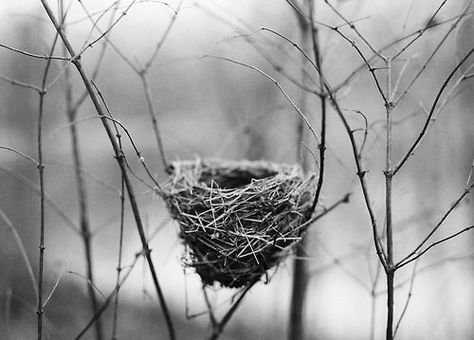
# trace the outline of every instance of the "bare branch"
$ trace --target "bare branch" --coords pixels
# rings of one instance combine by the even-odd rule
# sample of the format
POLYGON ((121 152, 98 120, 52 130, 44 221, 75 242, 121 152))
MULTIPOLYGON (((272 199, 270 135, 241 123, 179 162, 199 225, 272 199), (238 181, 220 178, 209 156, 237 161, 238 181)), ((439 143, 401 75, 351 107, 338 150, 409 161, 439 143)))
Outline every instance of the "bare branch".
POLYGON ((410 263, 418 259, 431 249, 436 246, 440 244, 450 240, 457 237, 459 235, 474 229, 474 225, 465 228, 449 236, 442 239, 431 244, 425 249, 413 257, 408 260, 397 265, 397 269, 401 268, 410 263))
POLYGON ((395 339, 397 333, 401 323, 406 313, 409 304, 413 294, 413 289, 416 273, 417 266, 418 262, 415 262, 415 264, 413 267, 408 294, 407 293, 407 298, 400 316, 396 324, 393 334, 393 338, 395 339))
POLYGON ((38 59, 49 60, 55 60, 70 61, 70 58, 59 56, 45 55, 41 55, 32 53, 16 48, 0 43, 0 47, 26 56, 38 59))
MULTIPOLYGON (((406 87, 394 102, 393 105, 397 105, 405 96, 409 91, 413 85, 425 71, 429 64, 442 46, 460 22, 465 16, 468 10, 471 5, 473 0, 470 0, 469 4, 467 5, 463 11, 445 34, 441 40, 437 45, 423 65, 420 69, 414 76, 406 87)), ((393 57, 394 59, 398 54, 393 57)))
POLYGON ((17 230, 13 224, 4 211, 0 207, 0 217, 8 228, 12 234, 15 243, 19 251, 24 263, 26 268, 33 287, 33 291, 35 292, 35 296, 38 297, 39 293, 38 292, 37 281, 35 277, 31 263, 26 252, 26 250, 19 234, 17 230))
MULTIPOLYGON (((65 223, 65 225, 71 229, 75 234, 79 235, 80 233, 79 227, 72 222, 66 214, 56 204, 49 196, 45 194, 45 201, 48 205, 50 209, 56 213, 65 223)), ((36 187, 35 183, 32 182, 27 178, 16 171, 0 167, 0 171, 4 172, 15 178, 17 180, 23 185, 29 189, 34 193, 39 196, 41 195, 39 188, 36 187)))
POLYGON ((306 116, 295 103, 283 88, 277 80, 260 69, 252 65, 248 64, 228 58, 210 55, 204 55, 203 58, 209 58, 226 61, 242 66, 249 68, 256 71, 274 83, 299 115, 309 129, 316 140, 320 143, 321 141, 315 131, 306 117, 306 116))
MULTIPOLYGON (((393 59, 395 59, 405 52, 413 43, 417 40, 429 29, 430 25, 425 25, 425 27, 419 31, 417 33, 414 38, 407 43, 400 51, 393 56, 393 59)), ((427 22, 433 22, 433 21, 437 15, 447 2, 449 0, 443 0, 443 1, 438 7, 428 20, 427 22)), ((412 8, 413 4, 413 2, 411 6, 412 8)))
MULTIPOLYGON (((450 215, 460 204, 468 195, 474 186, 472 183, 470 186, 465 189, 463 193, 459 196, 437 223, 428 234, 414 250, 396 264, 395 267, 399 268, 413 261, 414 258, 418 258, 420 256, 415 256, 417 252, 421 249, 441 226, 444 222, 450 215)), ((422 252, 423 254, 426 250, 422 252)), ((428 247, 431 248, 432 246, 428 247)))
POLYGON ((406 154, 394 168, 393 175, 397 173, 410 157, 413 156, 414 152, 424 138, 436 109, 438 103, 448 84, 462 65, 465 63, 474 52, 474 48, 471 48, 470 50, 458 64, 451 72, 446 79, 437 94, 434 100, 429 113, 426 119, 423 127, 418 136, 406 154))

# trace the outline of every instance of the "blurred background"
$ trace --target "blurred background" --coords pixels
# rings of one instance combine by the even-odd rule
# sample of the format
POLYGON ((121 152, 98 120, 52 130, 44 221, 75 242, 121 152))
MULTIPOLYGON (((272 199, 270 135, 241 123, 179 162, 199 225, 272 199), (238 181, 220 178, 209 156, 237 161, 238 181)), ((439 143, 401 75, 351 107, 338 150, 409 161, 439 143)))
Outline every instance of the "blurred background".
MULTIPOLYGON (((305 147, 298 146, 297 131, 300 118, 274 83, 253 69, 208 56, 221 56, 252 65, 275 78, 309 118, 319 133, 319 99, 296 84, 317 88, 317 74, 292 45, 261 27, 277 30, 311 54, 310 39, 303 40, 296 13, 286 1, 189 1, 164 3, 153 1, 119 2, 101 1, 65 2, 67 32, 76 51, 100 36, 87 16, 99 21, 97 26, 105 32, 113 18, 120 20, 107 35, 111 45, 103 38, 81 56, 88 75, 99 69, 95 80, 116 119, 126 127, 159 183, 166 179, 151 122, 145 91, 139 74, 129 66, 144 67, 164 35, 168 35, 146 75, 166 154, 170 160, 216 157, 295 163, 306 157, 311 171, 316 171, 317 140, 306 130, 305 147), (178 8, 173 26, 166 32, 178 8)), ((319 210, 352 192, 350 203, 338 207, 310 228, 306 252, 310 276, 305 314, 308 339, 356 339, 383 338, 385 323, 385 282, 373 248, 370 223, 361 195, 348 137, 334 111, 328 110, 327 170, 319 210)), ((60 280, 45 310, 47 339, 74 338, 92 316, 88 299, 84 247, 79 232, 79 206, 66 104, 66 75, 69 71, 73 102, 85 91, 75 70, 62 61, 51 62, 42 128, 45 169, 46 214, 45 295, 60 280)), ((423 66, 449 30, 453 30, 394 112, 394 161, 403 156, 421 129, 436 94, 455 65, 474 45, 474 22, 470 14, 453 26, 470 1, 447 1, 433 21, 428 21, 443 1, 340 1, 331 2, 345 17, 355 21, 362 35, 376 48, 431 25, 446 22, 425 32, 394 65, 395 83, 400 73, 399 89, 405 89, 413 75, 423 66)), ((464 190, 474 156, 473 77, 465 79, 433 123, 423 143, 394 182, 395 259, 401 259, 415 248, 464 190)), ((411 286, 413 264, 397 272, 395 318, 399 318, 410 290, 411 300, 397 334, 397 339, 470 339, 474 338, 473 233, 468 232, 433 249, 416 264, 416 274, 411 286)), ((0 339, 31 339, 36 337, 36 294, 7 220, 15 227, 37 276, 39 233, 38 173, 34 164, 11 152, 0 150, 0 281, 0 339)), ((74 124, 77 128, 91 227, 95 286, 106 296, 114 289, 119 249, 120 175, 110 143, 88 98, 79 108, 74 124)), ((150 240, 152 254, 180 339, 205 338, 210 328, 207 315, 186 319, 186 313, 198 314, 206 310, 199 277, 190 270, 183 271, 177 223, 171 221, 162 201, 143 182, 133 178, 141 212, 150 240)), ((17 149, 37 159, 38 92, 18 85, 19 82, 40 87, 46 62, 0 47, 0 145, 17 149)), ((384 222, 385 108, 369 72, 363 70, 337 94, 353 129, 364 129, 363 112, 370 126, 364 156, 370 193, 379 223, 384 222)), ((253 288, 224 332, 223 339, 286 339, 291 289, 292 259, 286 260, 273 272, 269 284, 259 283, 253 288)), ((141 258, 120 291, 118 339, 166 339, 166 328, 146 264, 141 258)), ((48 55, 56 33, 38 0, 0 2, 0 44, 39 55, 48 55)), ((336 87, 362 62, 348 42, 323 25, 318 26, 325 76, 336 87)), ((434 242, 474 223, 472 200, 466 199, 459 205, 434 236, 434 242)), ((125 211, 123 266, 130 265, 141 246, 128 202, 125 211)), ((331 27, 344 23, 323 1, 315 1, 315 20, 331 27)), ((138 177, 150 184, 128 140, 123 141, 128 163, 138 177)), ((216 287, 210 298, 220 314, 228 305, 232 292, 216 287)), ((112 335, 112 309, 102 318, 107 339, 112 335)), ((347 26, 344 31, 369 57, 372 53, 347 26)), ((63 55, 63 47, 59 42, 53 55, 63 55)), ((383 52, 393 55, 400 44, 383 52)), ((58 3, 50 1, 57 16, 58 3)), ((93 328, 84 338, 93 338, 93 328)))

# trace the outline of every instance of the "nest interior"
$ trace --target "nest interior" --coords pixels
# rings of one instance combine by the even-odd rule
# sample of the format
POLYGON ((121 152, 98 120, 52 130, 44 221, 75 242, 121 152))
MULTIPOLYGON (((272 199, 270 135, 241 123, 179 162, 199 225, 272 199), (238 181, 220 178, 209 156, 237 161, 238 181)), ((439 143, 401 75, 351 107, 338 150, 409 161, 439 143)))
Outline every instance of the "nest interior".
POLYGON ((246 161, 235 162, 220 160, 199 160, 193 161, 181 161, 172 163, 170 179, 162 186, 161 193, 173 218, 179 222, 180 236, 187 248, 185 263, 196 270, 205 285, 213 285, 216 281, 226 287, 238 288, 257 280, 269 269, 278 264, 292 246, 301 239, 304 229, 300 226, 312 215, 315 183, 314 175, 304 178, 299 167, 260 161, 256 162, 246 161))

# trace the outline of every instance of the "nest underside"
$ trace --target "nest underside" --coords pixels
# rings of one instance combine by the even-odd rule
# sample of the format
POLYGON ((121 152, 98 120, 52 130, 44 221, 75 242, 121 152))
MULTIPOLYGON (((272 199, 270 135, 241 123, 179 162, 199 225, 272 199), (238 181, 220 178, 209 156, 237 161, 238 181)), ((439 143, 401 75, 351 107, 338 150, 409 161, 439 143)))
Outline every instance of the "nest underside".
POLYGON ((258 279, 269 269, 278 264, 296 242, 300 240, 303 232, 302 223, 308 219, 313 210, 314 176, 303 180, 300 168, 296 166, 286 166, 263 162, 252 162, 204 161, 173 162, 171 179, 162 187, 162 193, 171 214, 179 223, 181 237, 188 250, 185 257, 185 263, 196 270, 205 284, 210 285, 217 281, 223 286, 236 288, 244 286, 258 279))

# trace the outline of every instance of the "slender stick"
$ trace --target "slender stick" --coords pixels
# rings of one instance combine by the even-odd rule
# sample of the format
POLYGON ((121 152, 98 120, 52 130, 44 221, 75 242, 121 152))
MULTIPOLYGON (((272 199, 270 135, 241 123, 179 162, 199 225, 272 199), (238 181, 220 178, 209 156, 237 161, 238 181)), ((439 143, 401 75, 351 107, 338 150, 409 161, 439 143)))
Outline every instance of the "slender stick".
MULTIPOLYGON (((123 245, 124 223, 124 208, 125 210, 124 203, 125 203, 124 196, 125 191, 124 182, 122 178, 121 201, 120 227, 119 244, 119 251, 116 280, 117 284, 120 282, 122 269, 122 259, 123 245)), ((119 293, 120 287, 118 287, 116 295, 114 300, 113 319, 113 323, 112 340, 118 339, 117 336, 118 311, 119 293)))
POLYGON ((55 27, 72 58, 72 62, 79 73, 92 101, 96 111, 100 118, 113 148, 117 162, 121 170, 123 178, 135 220, 145 256, 147 261, 162 309, 169 334, 170 339, 174 340, 176 338, 173 324, 171 318, 161 287, 159 283, 154 264, 151 257, 151 252, 146 237, 141 219, 140 214, 133 187, 127 171, 125 158, 118 145, 113 132, 108 123, 105 117, 105 113, 96 94, 93 89, 92 85, 83 68, 80 58, 75 58, 76 54, 68 39, 62 30, 46 0, 41 0, 43 6, 48 16, 55 27))
MULTIPOLYGON (((119 244, 119 249, 117 271, 116 280, 116 284, 119 285, 121 277, 122 267, 123 247, 124 225, 125 201, 125 184, 122 176, 121 184, 120 207, 120 221, 119 244)), ((112 340, 116 340, 117 338, 118 309, 119 293, 120 287, 118 287, 117 290, 114 301, 113 318, 113 323, 112 340)), ((116 124, 114 124, 115 129, 119 147, 122 149, 121 134, 120 134, 116 124)))
POLYGON ((143 255, 143 252, 136 254, 133 263, 129 267, 127 272, 123 276, 121 280, 117 283, 114 289, 107 297, 101 306, 96 313, 86 325, 75 338, 75 340, 78 340, 84 336, 89 328, 90 328, 105 311, 111 302, 114 297, 119 291, 121 287, 125 282, 134 268, 140 257, 140 255, 143 255))
POLYGON ((155 136, 158 148, 162 161, 164 167, 167 171, 169 168, 169 163, 166 156, 160 131, 158 126, 156 110, 153 104, 152 96, 149 87, 148 81, 144 72, 139 73, 141 79, 145 94, 146 101, 148 106, 148 110, 150 115, 155 136))
POLYGON ((16 48, 0 43, 0 47, 3 48, 7 49, 14 52, 30 57, 39 59, 50 60, 58 60, 69 61, 69 58, 65 58, 60 56, 46 55, 40 55, 21 50, 21 49, 16 48))
POLYGON ((455 68, 451 72, 446 79, 438 92, 434 100, 429 113, 421 130, 417 138, 403 157, 395 167, 393 171, 394 176, 403 166, 407 161, 412 156, 419 145, 423 140, 425 136, 429 126, 432 121, 432 118, 435 112, 438 103, 448 84, 462 65, 465 63, 474 52, 474 47, 469 50, 469 51, 461 60, 455 68))
POLYGON ((236 311, 243 299, 250 290, 258 280, 249 283, 244 289, 237 300, 236 301, 227 312, 221 320, 220 322, 216 323, 212 333, 209 339, 210 340, 218 340, 222 333, 224 328, 236 311))
MULTIPOLYGON (((65 226, 71 229, 75 234, 79 235, 80 233, 79 227, 74 224, 64 212, 49 196, 45 195, 45 202, 49 207, 49 209, 57 214, 63 221, 65 226)), ((39 188, 37 188, 35 183, 28 179, 28 178, 13 170, 2 168, 0 166, 0 172, 3 172, 11 176, 18 181, 24 186, 30 190, 35 194, 39 196, 41 195, 39 188)))
MULTIPOLYGON (((432 25, 428 27, 426 25, 404 36, 397 38, 378 49, 379 54, 384 51, 418 34, 423 31, 427 31, 438 27, 455 20, 462 16, 467 16, 472 14, 472 12, 468 13, 454 16, 445 20, 437 21, 432 25)), ((360 65, 353 70, 348 76, 337 85, 332 88, 336 93, 351 82, 357 74, 359 74, 367 65, 364 60, 360 65)), ((377 56, 377 54, 373 54, 366 60, 370 62, 374 60, 377 56)), ((330 28, 332 27, 322 24, 326 27, 330 28)))
POLYGON ((21 238, 16 228, 8 217, 0 207, 0 218, 8 228, 12 234, 14 241, 23 260, 29 277, 31 281, 33 289, 35 293, 36 298, 38 298, 38 284, 35 277, 32 266, 21 238))
POLYGON ((472 226, 467 227, 452 234, 442 239, 431 244, 425 249, 412 258, 400 264, 397 269, 398 269, 418 259, 431 249, 438 245, 448 241, 464 233, 469 231, 474 230, 474 225, 470 225, 472 226))
POLYGON ((409 289, 405 303, 401 314, 396 324, 393 334, 393 338, 395 338, 401 323, 405 315, 413 293, 413 288, 416 275, 416 271, 418 262, 415 262, 412 272, 409 289))
POLYGON ((370 295, 371 293, 371 306, 370 327, 370 333, 369 340, 374 340, 375 338, 376 313, 376 305, 377 295, 376 288, 379 281, 382 266, 378 261, 377 263, 376 272, 373 280, 370 295))
MULTIPOLYGON (((39 252, 39 262, 37 307, 37 336, 38 340, 42 340, 43 336, 43 317, 44 313, 43 296, 44 274, 44 263, 45 241, 45 190, 43 154, 43 127, 42 125, 44 113, 44 103, 46 92, 46 83, 52 59, 47 59, 43 74, 42 81, 41 90, 39 93, 39 102, 37 126, 37 142, 38 164, 37 166, 39 178, 40 194, 40 229, 39 252)), ((56 33, 49 55, 53 54, 58 39, 58 35, 56 33)))
POLYGON ((393 324, 394 302, 394 283, 395 269, 393 265, 393 240, 392 217, 392 181, 393 177, 392 172, 392 134, 393 122, 392 115, 393 105, 391 104, 392 92, 391 59, 387 59, 387 97, 389 101, 386 105, 386 164, 384 173, 386 190, 385 195, 386 225, 386 238, 387 260, 386 274, 387 276, 387 313, 386 336, 386 340, 393 340, 393 324))

